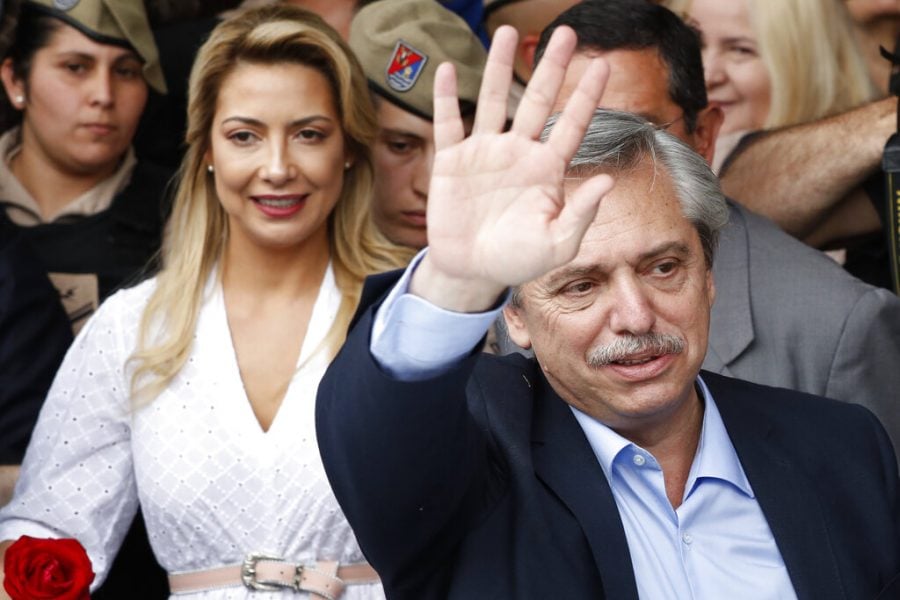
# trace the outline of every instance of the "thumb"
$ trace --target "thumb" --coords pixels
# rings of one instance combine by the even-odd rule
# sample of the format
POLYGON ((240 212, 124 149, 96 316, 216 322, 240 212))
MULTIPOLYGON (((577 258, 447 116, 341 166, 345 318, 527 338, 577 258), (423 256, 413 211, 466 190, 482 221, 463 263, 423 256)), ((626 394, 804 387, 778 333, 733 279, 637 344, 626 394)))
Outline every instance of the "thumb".
POLYGON ((565 204, 554 224, 554 237, 557 241, 557 245, 566 249, 568 253, 575 254, 587 229, 594 220, 601 200, 613 187, 615 182, 611 175, 602 174, 590 178, 580 184, 578 188, 566 199, 565 204))

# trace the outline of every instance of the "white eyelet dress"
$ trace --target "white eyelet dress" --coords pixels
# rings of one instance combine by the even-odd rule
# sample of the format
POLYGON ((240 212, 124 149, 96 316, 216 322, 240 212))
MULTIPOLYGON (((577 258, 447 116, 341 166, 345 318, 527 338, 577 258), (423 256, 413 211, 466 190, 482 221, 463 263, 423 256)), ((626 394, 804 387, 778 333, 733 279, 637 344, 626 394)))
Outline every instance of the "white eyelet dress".
MULTIPOLYGON (((215 275, 209 282, 190 357, 184 368, 159 397, 136 413, 131 410, 128 358, 134 349, 141 314, 154 286, 153 280, 116 294, 104 303, 78 336, 57 375, 33 435, 13 501, 0 512, 0 539, 15 539, 22 535, 77 538, 86 548, 97 574, 93 589, 102 582, 140 501, 154 553, 168 572, 191 571, 241 563, 249 552, 261 552, 308 565, 318 560, 339 560, 342 564, 365 562, 352 532, 331 491, 318 452, 314 423, 315 392, 329 360, 319 348, 338 310, 340 297, 330 265, 316 301, 296 372, 270 430, 264 432, 251 409, 242 384, 227 322, 221 287, 215 275)), ((309 595, 292 591, 254 592, 240 586, 176 596, 183 599, 234 599, 305 598, 309 595)), ((380 584, 349 585, 340 600, 384 599, 380 584)))

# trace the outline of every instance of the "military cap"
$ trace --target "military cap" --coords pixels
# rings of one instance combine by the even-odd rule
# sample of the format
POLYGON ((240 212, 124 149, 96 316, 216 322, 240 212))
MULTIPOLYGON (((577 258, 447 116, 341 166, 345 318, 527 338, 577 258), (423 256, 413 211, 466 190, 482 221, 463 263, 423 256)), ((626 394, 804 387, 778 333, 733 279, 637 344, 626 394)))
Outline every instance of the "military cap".
POLYGON ((351 23, 350 44, 363 67, 371 89, 403 109, 429 120, 433 120, 433 87, 435 71, 441 62, 451 62, 455 65, 458 83, 458 94, 464 109, 475 107, 486 57, 483 45, 463 20, 434 0, 381 0, 368 5, 358 12, 351 23))
POLYGON ((143 60, 143 72, 148 84, 160 93, 166 93, 166 85, 156 46, 142 0, 27 0, 26 4, 44 13, 58 18, 98 43, 117 45, 133 49, 143 60))

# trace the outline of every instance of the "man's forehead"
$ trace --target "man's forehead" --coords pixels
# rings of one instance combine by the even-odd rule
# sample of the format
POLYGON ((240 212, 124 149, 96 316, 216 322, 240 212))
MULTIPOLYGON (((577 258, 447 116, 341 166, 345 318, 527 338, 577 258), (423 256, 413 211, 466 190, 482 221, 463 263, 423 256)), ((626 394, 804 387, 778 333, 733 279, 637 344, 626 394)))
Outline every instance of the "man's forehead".
MULTIPOLYGON (((627 263, 633 266, 638 266, 648 261, 652 261, 663 256, 676 256, 682 259, 688 259, 694 251, 688 240, 682 239, 676 236, 669 238, 658 238, 646 237, 646 243, 638 251, 628 257, 627 263)), ((550 272, 543 279, 545 284, 552 284, 576 277, 602 274, 610 271, 619 266, 616 262, 597 259, 595 255, 582 252, 569 263, 550 272)))
POLYGON ((592 58, 603 57, 610 65, 610 76, 598 107, 631 112, 660 123, 668 122, 680 109, 671 97, 669 91, 669 70, 654 47, 642 49, 619 49, 608 51, 601 51, 588 49, 577 51, 570 62, 566 72, 563 87, 557 99, 555 110, 561 110, 565 103, 574 91, 592 58))
POLYGON ((565 194, 568 198, 587 178, 602 173, 612 174, 616 181, 615 187, 602 199, 595 218, 585 234, 578 254, 572 264, 579 265, 583 259, 588 263, 602 255, 612 256, 621 252, 620 258, 629 255, 628 261, 639 260, 643 256, 654 252, 659 248, 685 242, 693 237, 694 226, 685 216, 672 180, 665 168, 654 164, 647 158, 634 167, 616 172, 607 169, 581 170, 566 178, 564 185, 565 194))

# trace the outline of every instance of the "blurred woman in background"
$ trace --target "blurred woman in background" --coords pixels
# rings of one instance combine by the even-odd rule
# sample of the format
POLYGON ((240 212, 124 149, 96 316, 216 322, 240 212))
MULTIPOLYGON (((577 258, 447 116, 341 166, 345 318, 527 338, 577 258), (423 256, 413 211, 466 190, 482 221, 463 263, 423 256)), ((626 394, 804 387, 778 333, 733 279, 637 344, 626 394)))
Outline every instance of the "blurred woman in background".
MULTIPOLYGON (((827 250, 853 274, 867 282, 882 286, 888 286, 888 258, 882 230, 885 204, 884 176, 879 170, 853 184, 808 217, 795 217, 788 206, 803 205, 808 199, 791 192, 788 199, 777 200, 781 190, 747 192, 747 185, 728 180, 730 163, 759 133, 823 120, 866 105, 879 96, 844 0, 739 0, 724 3, 713 0, 690 0, 686 7, 688 19, 702 31, 705 45, 703 58, 709 101, 723 107, 726 117, 716 146, 716 170, 722 173, 724 184, 741 201, 749 204, 810 245, 827 250)), ((886 138, 866 140, 866 152, 851 143, 842 147, 842 138, 830 136, 807 144, 801 160, 795 151, 783 149, 780 156, 774 150, 768 155, 772 170, 788 173, 784 164, 796 171, 815 173, 819 170, 812 144, 828 143, 838 150, 832 161, 843 155, 869 156, 872 143, 879 155, 886 138)), ((808 201, 813 206, 826 203, 818 189, 808 201)), ((742 177, 756 178, 756 169, 744 169, 742 177)), ((804 208, 797 207, 796 213, 806 215, 804 208)), ((763 175, 762 179, 776 181, 775 177, 763 175)), ((782 181, 782 189, 794 189, 782 181)))
POLYGON ((710 102, 721 106, 726 114, 715 156, 723 162, 733 146, 744 133, 806 122, 847 110, 873 99, 877 94, 844 6, 839 0, 737 0, 729 2, 714 0, 691 0, 681 3, 688 20, 702 31, 704 43, 703 60, 710 102))

